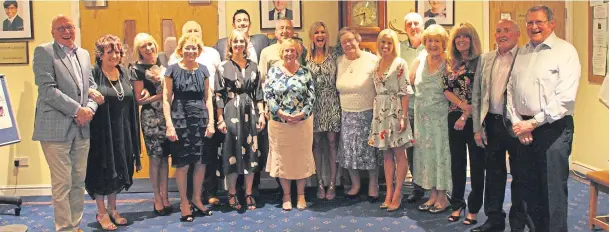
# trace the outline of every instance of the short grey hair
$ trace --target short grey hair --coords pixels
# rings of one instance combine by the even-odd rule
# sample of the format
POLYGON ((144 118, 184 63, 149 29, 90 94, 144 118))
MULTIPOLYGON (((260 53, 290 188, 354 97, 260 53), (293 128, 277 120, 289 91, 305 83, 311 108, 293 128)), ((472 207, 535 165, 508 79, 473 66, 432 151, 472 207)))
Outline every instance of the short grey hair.
POLYGON ((538 6, 534 6, 528 9, 527 14, 533 13, 534 12, 541 11, 545 13, 547 17, 547 20, 550 21, 554 20, 553 15, 553 13, 551 9, 545 5, 536 5, 538 6))
POLYGON ((422 16, 419 13, 415 12, 411 12, 407 14, 404 17, 403 21, 405 22, 407 21, 409 17, 415 17, 419 22, 419 24, 423 24, 424 23, 423 20, 422 16))

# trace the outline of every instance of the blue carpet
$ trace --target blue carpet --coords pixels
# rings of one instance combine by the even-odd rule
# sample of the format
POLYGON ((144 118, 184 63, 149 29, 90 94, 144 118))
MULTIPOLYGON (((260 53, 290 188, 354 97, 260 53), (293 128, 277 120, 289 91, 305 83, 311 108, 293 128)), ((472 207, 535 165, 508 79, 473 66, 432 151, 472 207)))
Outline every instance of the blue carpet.
MULTIPOLYGON (((268 194, 259 199, 259 208, 253 211, 237 212, 222 208, 214 213, 212 217, 197 217, 193 223, 183 223, 179 222, 180 213, 177 193, 171 193, 170 197, 175 211, 172 215, 164 217, 157 217, 152 212, 152 194, 146 193, 127 193, 119 195, 118 209, 130 222, 129 226, 119 227, 119 231, 279 231, 430 231, 469 231, 473 226, 465 226, 461 222, 449 223, 446 219, 450 212, 437 215, 419 212, 415 209, 416 205, 404 203, 401 210, 391 213, 378 209, 380 203, 371 204, 365 201, 347 201, 340 197, 332 201, 325 201, 315 200, 315 189, 309 189, 307 198, 311 201, 305 211, 294 210, 289 212, 282 211, 277 200, 268 194)), ((53 222, 53 208, 48 195, 40 197, 24 197, 23 209, 19 217, 10 215, 13 211, 11 206, 0 206, 0 226, 11 224, 24 224, 28 226, 30 231, 54 231, 53 222)), ((589 186, 585 184, 570 178, 568 184, 569 191, 568 222, 570 231, 588 231, 588 208, 589 186)), ((85 231, 100 231, 100 227, 95 220, 96 210, 96 204, 87 197, 81 228, 85 231)), ((608 195, 600 193, 600 200, 598 210, 600 214, 608 214, 608 195)), ((504 209, 508 211, 510 204, 510 187, 507 183, 504 209)), ((482 209, 479 215, 479 225, 486 220, 482 209)))

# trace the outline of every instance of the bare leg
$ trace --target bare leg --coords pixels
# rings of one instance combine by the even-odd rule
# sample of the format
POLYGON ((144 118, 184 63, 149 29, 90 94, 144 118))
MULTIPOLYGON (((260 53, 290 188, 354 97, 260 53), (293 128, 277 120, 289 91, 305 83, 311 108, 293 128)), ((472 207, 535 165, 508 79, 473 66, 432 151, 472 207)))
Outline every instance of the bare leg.
POLYGON ((236 196, 235 197, 236 191, 236 186, 238 175, 237 173, 232 173, 226 176, 228 180, 229 184, 229 203, 231 207, 237 210, 241 209, 241 205, 240 205, 236 196))
POLYGON ((107 210, 112 218, 113 218, 115 223, 118 225, 125 225, 128 223, 126 218, 122 217, 117 210, 116 200, 117 196, 117 194, 116 193, 112 193, 107 196, 108 199, 107 204, 107 210))
POLYGON ((359 170, 353 169, 349 169, 349 173, 351 178, 351 188, 348 192, 347 194, 350 195, 357 195, 360 189, 360 181, 359 170))
POLYGON ((439 209, 443 209, 449 206, 449 202, 447 197, 446 194, 446 190, 437 190, 437 199, 434 205, 434 207, 438 208, 439 209))
POLYGON ((368 195, 371 197, 377 197, 379 196, 378 187, 378 172, 379 170, 377 166, 375 169, 371 170, 368 171, 369 175, 369 186, 368 195))
MULTIPOLYGON (((252 194, 252 190, 254 178, 254 173, 250 173, 247 175, 245 175, 246 189, 245 191, 247 196, 251 196, 252 194)), ((248 206, 248 210, 252 210, 256 209, 256 202, 255 202, 253 197, 247 197, 246 199, 246 203, 248 206)))
POLYGON ((187 196, 187 177, 186 177, 189 167, 187 164, 186 166, 177 168, 176 171, 175 175, 176 181, 178 187, 180 198, 180 204, 181 216, 193 215, 192 214, 191 209, 188 197, 187 196))
POLYGON ((161 211, 163 208, 163 202, 160 189, 160 161, 160 157, 156 156, 149 156, 150 165, 149 168, 149 172, 150 180, 152 183, 153 192, 154 196, 154 209, 157 211, 161 211))
POLYGON ((280 184, 282 188, 284 194, 282 198, 283 204, 282 203, 282 208, 285 210, 291 210, 292 208, 291 197, 290 190, 291 192, 290 180, 285 179, 283 178, 279 178, 280 184))
POLYGON ((297 180, 297 192, 298 196, 297 207, 299 210, 302 210, 306 208, 305 191, 306 179, 301 179, 297 180))
POLYGON ((328 132, 327 135, 329 151, 330 183, 328 190, 326 194, 326 199, 330 200, 334 199, 335 195, 335 186, 337 175, 337 162, 336 164, 337 156, 337 148, 336 139, 338 135, 338 133, 332 132, 328 132))
MULTIPOLYGON (((384 172, 386 184, 386 195, 384 201, 382 205, 382 208, 387 208, 392 203, 393 193, 394 192, 393 187, 394 172, 395 170, 394 155, 393 155, 391 150, 385 150, 384 152, 383 150, 384 164, 384 172)), ((397 187, 395 188, 398 188, 400 182, 396 182, 397 187)))
POLYGON ((202 202, 202 197, 201 199, 203 184, 203 182, 205 175, 206 164, 197 163, 195 165, 195 169, 193 175, 193 193, 191 201, 197 208, 203 210, 201 211, 206 211, 207 209, 202 202))
POLYGON ((428 200, 423 204, 431 206, 435 204, 437 200, 438 194, 438 190, 437 192, 436 187, 433 187, 430 191, 430 196, 428 200))
POLYGON ((314 150, 313 148, 314 154, 314 158, 316 169, 316 177, 318 181, 318 188, 317 197, 322 200, 325 196, 325 191, 323 178, 322 174, 323 164, 324 153, 323 155, 322 147, 323 143, 321 142, 323 139, 324 132, 314 133, 314 150))
POLYGON ((406 174, 408 170, 408 162, 406 156, 406 149, 402 146, 397 148, 393 148, 394 157, 396 160, 396 187, 394 190, 391 207, 399 207, 402 199, 402 188, 400 187, 404 181, 406 174))
POLYGON ((95 195, 96 203, 96 204, 98 208, 98 214, 96 215, 96 219, 102 228, 102 229, 107 230, 116 230, 117 226, 110 220, 110 217, 104 203, 104 200, 105 196, 103 195, 95 195))
POLYGON ((160 162, 158 167, 159 167, 158 177, 159 179, 159 190, 163 204, 164 207, 171 207, 171 204, 168 197, 168 176, 169 170, 168 157, 163 157, 159 159, 160 162))

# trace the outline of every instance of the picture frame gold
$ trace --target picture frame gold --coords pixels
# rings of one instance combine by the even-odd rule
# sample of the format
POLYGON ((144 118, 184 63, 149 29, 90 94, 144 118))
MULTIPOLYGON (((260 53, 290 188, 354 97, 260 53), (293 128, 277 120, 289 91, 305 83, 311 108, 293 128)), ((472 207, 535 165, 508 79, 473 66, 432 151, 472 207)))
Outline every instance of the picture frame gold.
POLYGON ((5 64, 29 64, 29 60, 28 43, 27 41, 21 41, 17 42, 0 42, 0 65, 5 64))

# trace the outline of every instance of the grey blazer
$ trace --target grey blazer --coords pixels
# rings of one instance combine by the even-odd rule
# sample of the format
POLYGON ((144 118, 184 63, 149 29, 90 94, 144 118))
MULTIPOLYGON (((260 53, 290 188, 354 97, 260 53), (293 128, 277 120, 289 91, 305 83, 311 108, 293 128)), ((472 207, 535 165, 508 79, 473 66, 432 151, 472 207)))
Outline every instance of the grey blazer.
POLYGON ((493 65, 496 58, 497 50, 493 50, 495 51, 488 52, 481 55, 474 78, 474 83, 472 92, 473 124, 473 131, 474 133, 482 131, 483 123, 488 112, 489 108, 489 100, 491 89, 491 78, 493 65))
MULTIPOLYGON (((250 41, 253 45, 255 49, 257 56, 257 61, 255 62, 259 63, 260 59, 260 55, 263 49, 270 45, 269 40, 265 35, 259 34, 255 34, 257 35, 251 35, 250 37, 250 41)), ((218 40, 214 47, 219 53, 221 58, 221 62, 222 61, 228 60, 226 58, 226 54, 227 38, 223 38, 218 40)))
POLYGON ((81 86, 78 82, 69 59, 65 53, 58 44, 52 42, 40 45, 35 48, 33 62, 33 70, 35 77, 35 83, 38 87, 38 96, 36 104, 36 108, 33 137, 34 141, 48 141, 61 142, 65 141, 71 127, 78 127, 84 138, 89 138, 90 134, 89 125, 79 127, 76 123, 73 118, 79 107, 90 107, 94 112, 97 108, 97 104, 93 100, 88 97, 88 88, 97 88, 91 72, 90 56, 88 52, 82 48, 78 48, 76 52, 80 65, 82 80, 82 91, 85 96, 81 99, 81 86))

